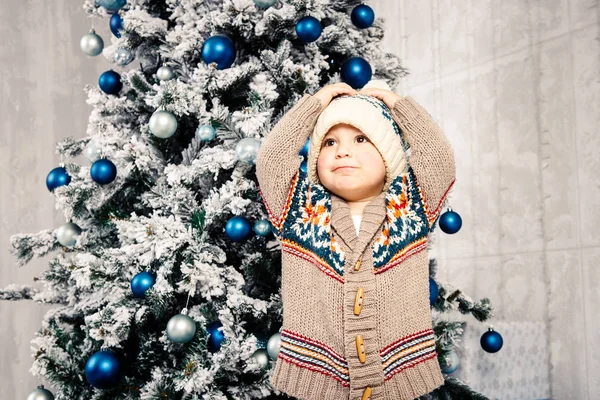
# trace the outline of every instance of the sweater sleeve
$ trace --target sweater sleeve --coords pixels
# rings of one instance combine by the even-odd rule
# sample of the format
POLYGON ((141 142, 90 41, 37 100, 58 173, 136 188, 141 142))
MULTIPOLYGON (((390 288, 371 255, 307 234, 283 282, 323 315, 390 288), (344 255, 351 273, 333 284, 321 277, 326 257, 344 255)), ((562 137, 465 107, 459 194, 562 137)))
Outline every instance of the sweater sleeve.
POLYGON ((309 94, 305 94, 278 122, 264 139, 256 157, 256 174, 261 195, 264 202, 276 235, 279 236, 284 225, 298 177, 301 162, 299 154, 311 133, 322 108, 320 100, 309 94))
POLYGON ((415 175, 419 187, 424 198, 430 230, 434 226, 438 218, 445 200, 456 179, 456 170, 454 152, 448 140, 438 125, 427 111, 411 97, 403 97, 395 102, 392 112, 393 118, 402 130, 411 148, 410 163, 415 175))

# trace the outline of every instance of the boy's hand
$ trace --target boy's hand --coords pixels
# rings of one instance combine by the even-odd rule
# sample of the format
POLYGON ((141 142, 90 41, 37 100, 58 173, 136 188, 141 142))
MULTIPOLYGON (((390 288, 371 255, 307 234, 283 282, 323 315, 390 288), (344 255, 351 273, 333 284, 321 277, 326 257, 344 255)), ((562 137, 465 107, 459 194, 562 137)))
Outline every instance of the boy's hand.
POLYGON ((376 88, 367 88, 358 92, 359 94, 363 94, 372 96, 377 98, 383 101, 389 109, 392 109, 396 101, 402 98, 402 97, 395 93, 389 90, 382 89, 376 88))
POLYGON ((357 91, 349 85, 342 82, 331 84, 324 87, 317 92, 313 96, 319 99, 324 109, 334 97, 344 94, 353 95, 357 94, 357 91))

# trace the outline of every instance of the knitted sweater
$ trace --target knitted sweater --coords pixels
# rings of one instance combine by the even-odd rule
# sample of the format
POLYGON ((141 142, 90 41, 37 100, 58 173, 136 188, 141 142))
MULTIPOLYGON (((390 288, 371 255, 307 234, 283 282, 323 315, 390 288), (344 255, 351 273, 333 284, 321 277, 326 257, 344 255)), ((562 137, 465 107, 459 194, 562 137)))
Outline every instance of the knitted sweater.
POLYGON ((444 383, 436 353, 429 300, 427 242, 447 194, 455 180, 454 153, 448 141, 426 110, 409 97, 400 98, 391 109, 393 119, 402 130, 411 147, 408 171, 395 178, 388 190, 371 201, 364 209, 358 236, 347 203, 320 184, 311 184, 298 155, 310 134, 323 107, 317 98, 307 93, 281 118, 263 142, 256 159, 256 170, 260 191, 276 236, 282 246, 282 283, 283 321, 280 351, 270 377, 270 383, 282 392, 300 399, 315 400, 409 400, 431 392, 444 383))

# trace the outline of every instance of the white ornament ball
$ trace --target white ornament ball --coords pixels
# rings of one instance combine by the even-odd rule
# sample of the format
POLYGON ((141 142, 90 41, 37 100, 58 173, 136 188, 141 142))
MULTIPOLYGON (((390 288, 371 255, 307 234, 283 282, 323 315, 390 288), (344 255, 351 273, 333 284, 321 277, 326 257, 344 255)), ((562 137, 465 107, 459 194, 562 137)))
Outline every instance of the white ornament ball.
POLYGON ((267 343, 267 352, 270 358, 274 360, 277 359, 280 350, 281 340, 281 335, 280 333, 276 333, 270 337, 267 343))
POLYGON ((37 389, 32 392, 27 398, 27 400, 54 400, 54 397, 52 393, 46 389, 45 389, 43 385, 39 385, 37 389))
POLYGON ((260 8, 264 8, 265 9, 270 7, 274 5, 277 1, 278 0, 254 0, 255 5, 260 8))
POLYGON ((92 163, 96 161, 101 158, 102 153, 102 149, 100 145, 98 144, 96 140, 92 139, 88 143, 84 151, 84 154, 87 159, 92 163))
POLYGON ((80 41, 80 47, 83 52, 90 56, 96 56, 102 53, 104 47, 104 43, 102 38, 94 32, 93 28, 91 31, 83 36, 80 41))
POLYGON ((70 222, 65 224, 58 228, 56 235, 58 241, 61 245, 66 247, 70 247, 75 245, 78 237, 81 234, 82 230, 79 226, 70 222))
POLYGON ((194 320, 188 316, 182 313, 174 316, 168 322, 166 330, 168 338, 172 341, 178 343, 184 343, 188 342, 193 339, 196 332, 196 325, 194 320))
POLYGON ((269 360, 266 349, 257 349, 252 355, 251 357, 255 359, 257 361, 261 368, 266 368, 269 364, 269 360))
POLYGON ((253 163, 260 147, 260 141, 253 138, 244 138, 239 141, 236 146, 236 153, 238 160, 249 163, 253 163))
POLYGON ((113 58, 116 64, 123 66, 128 65, 133 59, 133 54, 129 49, 123 48, 118 48, 116 52, 114 54, 113 58))
POLYGON ((167 111, 159 110, 154 113, 151 117, 149 123, 149 127, 151 132, 156 136, 160 138, 168 138, 172 136, 175 132, 178 125, 177 120, 173 114, 167 111))
POLYGON ((156 74, 159 80, 163 81, 167 81, 173 79, 174 77, 174 73, 171 67, 166 66, 162 66, 157 70, 156 74))
POLYGON ((202 125, 197 128, 196 132, 196 136, 199 140, 204 141, 210 141, 215 138, 216 134, 215 130, 212 126, 208 125, 202 125))

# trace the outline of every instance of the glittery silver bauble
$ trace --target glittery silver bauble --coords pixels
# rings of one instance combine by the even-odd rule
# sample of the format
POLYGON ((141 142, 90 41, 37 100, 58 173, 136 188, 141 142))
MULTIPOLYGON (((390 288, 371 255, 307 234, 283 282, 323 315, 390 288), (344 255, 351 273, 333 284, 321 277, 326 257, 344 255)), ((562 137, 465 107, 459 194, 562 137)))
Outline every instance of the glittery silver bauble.
POLYGON ((257 349, 252 355, 251 357, 255 359, 259 364, 262 368, 266 368, 269 364, 269 360, 266 349, 257 349))
POLYGON ((160 138, 168 138, 172 136, 175 132, 178 125, 177 120, 173 114, 167 111, 159 110, 154 113, 151 117, 149 123, 149 127, 151 132, 156 136, 160 138))
POLYGON ((93 29, 88 33, 81 38, 80 43, 81 50, 88 55, 92 56, 96 56, 102 53, 104 46, 103 40, 100 36, 96 34, 93 29))
POLYGON ((37 389, 32 392, 27 398, 27 400, 54 400, 54 397, 52 393, 46 389, 45 390, 43 385, 39 385, 37 389))
POLYGON ((274 5, 277 1, 278 0, 254 0, 255 5, 260 8, 268 8, 274 5))
POLYGON ((244 138, 239 141, 236 146, 236 153, 239 160, 245 162, 249 163, 253 163, 255 159, 259 149, 260 145, 260 141, 253 138, 244 138))
POLYGON ((66 247, 69 247, 75 245, 78 236, 81 234, 82 230, 79 226, 73 223, 69 222, 70 223, 66 223, 57 229, 56 234, 57 239, 60 244, 66 247))
POLYGON ((193 339, 196 332, 196 325, 193 319, 186 315, 182 313, 174 316, 168 322, 166 330, 168 338, 173 341, 179 343, 184 343, 188 342, 193 339))
POLYGON ((196 132, 196 136, 199 140, 204 141, 210 141, 215 138, 216 134, 215 130, 212 126, 208 125, 202 125, 197 128, 196 132))
POLYGON ((133 54, 129 49, 123 48, 118 48, 114 54, 113 58, 115 62, 116 63, 121 66, 124 66, 130 63, 133 59, 133 54))
POLYGON ((263 219, 255 222, 253 229, 256 234, 261 236, 265 236, 269 234, 271 230, 271 225, 269 221, 265 219, 263 219))
POLYGON ((98 143, 93 139, 88 142, 88 143, 84 151, 85 156, 92 164, 96 161, 101 158, 102 153, 102 149, 98 143))
POLYGON ((270 358, 274 360, 277 359, 280 349, 281 339, 281 335, 280 333, 276 333, 270 337, 267 344, 267 351, 270 358))
POLYGON ((173 79, 174 77, 174 73, 171 67, 166 66, 162 66, 157 70, 156 74, 159 80, 163 81, 167 81, 173 79))

